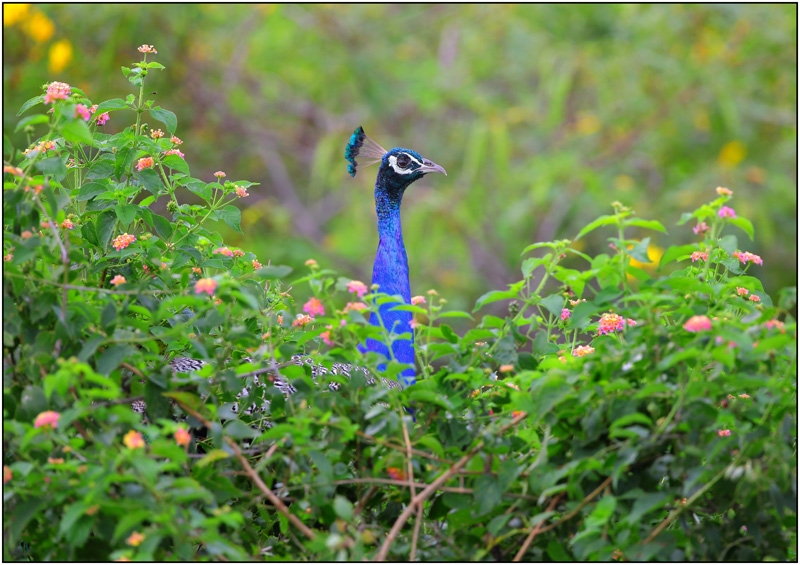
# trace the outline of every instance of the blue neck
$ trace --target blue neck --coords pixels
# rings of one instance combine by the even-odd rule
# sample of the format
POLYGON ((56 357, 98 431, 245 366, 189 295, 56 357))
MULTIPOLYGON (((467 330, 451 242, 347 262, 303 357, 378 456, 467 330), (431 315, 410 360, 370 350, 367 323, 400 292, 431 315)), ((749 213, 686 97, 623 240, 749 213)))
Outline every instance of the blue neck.
MULTIPOLYGON (((410 290, 408 260, 403 240, 400 216, 400 206, 402 198, 402 190, 389 193, 381 187, 381 179, 379 175, 375 190, 376 209, 378 220, 379 243, 373 269, 372 283, 379 285, 378 292, 390 295, 400 295, 404 304, 410 304, 410 290)), ((409 333, 410 339, 394 339, 390 353, 387 344, 373 339, 367 339, 366 350, 376 352, 396 361, 411 366, 402 371, 401 378, 406 387, 415 383, 413 332, 411 327, 412 313, 405 311, 393 311, 393 307, 399 303, 383 303, 379 308, 379 315, 374 313, 370 316, 370 324, 377 326, 382 326, 389 332, 397 335, 409 333)), ((385 368, 385 364, 377 366, 381 370, 385 368)))

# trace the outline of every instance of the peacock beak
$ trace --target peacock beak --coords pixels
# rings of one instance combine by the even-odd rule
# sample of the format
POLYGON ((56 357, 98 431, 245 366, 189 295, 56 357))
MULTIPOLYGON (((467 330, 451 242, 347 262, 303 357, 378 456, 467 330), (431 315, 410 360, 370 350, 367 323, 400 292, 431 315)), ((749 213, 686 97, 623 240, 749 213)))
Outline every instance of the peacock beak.
POLYGON ((447 176, 445 169, 439 165, 427 159, 423 159, 423 165, 416 170, 424 173, 431 173, 436 172, 441 173, 447 176))

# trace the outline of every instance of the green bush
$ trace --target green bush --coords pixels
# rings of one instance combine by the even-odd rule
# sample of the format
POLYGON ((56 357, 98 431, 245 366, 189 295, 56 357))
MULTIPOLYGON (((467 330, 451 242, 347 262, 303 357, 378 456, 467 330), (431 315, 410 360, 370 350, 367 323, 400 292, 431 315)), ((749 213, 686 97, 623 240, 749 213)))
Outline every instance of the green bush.
MULTIPOLYGON (((694 229, 698 243, 667 248, 658 266, 648 264, 649 239, 630 239, 629 228, 667 233, 659 221, 641 219, 621 203, 583 229, 576 240, 613 227, 609 253, 589 257, 564 240, 528 246, 519 283, 482 295, 472 313, 451 311, 434 290, 413 299, 421 380, 402 392, 366 386, 361 376, 311 378, 309 368, 291 363, 292 354, 304 353, 325 366, 344 360, 374 369, 381 360, 360 354, 355 345, 381 331, 368 325, 364 315, 383 299, 310 260, 307 275, 290 280, 290 268, 262 263, 251 253, 229 248, 207 222, 221 221, 238 231, 240 212, 231 202, 246 197, 250 182, 194 179, 179 149, 176 115, 146 100, 145 78, 162 66, 144 58, 123 72, 139 93, 93 105, 79 89, 55 82, 23 106, 19 128, 29 134, 30 147, 23 152, 4 142, 3 340, 4 352, 4 556, 8 559, 61 560, 339 559, 502 560, 783 560, 796 558, 796 323, 791 317, 797 289, 783 289, 775 303, 756 277, 761 262, 736 236, 753 238, 753 225, 733 212, 730 191, 718 187, 718 197, 683 217, 680 230, 694 229), (206 361, 202 370, 173 374, 167 361, 178 354, 206 361), (99 121, 125 119, 133 112, 134 124, 115 135, 103 134, 99 121), (244 382, 252 386, 247 402, 265 408, 249 414, 233 406, 244 382), (298 392, 285 399, 269 380, 279 372, 298 392), (483 305, 508 300, 508 316, 478 315, 483 305), (292 287, 307 283, 315 297, 303 305, 293 302, 292 287), (476 323, 461 337, 446 322, 465 317, 476 323), (584 270, 566 269, 560 262, 571 254, 585 260, 584 270), (555 279, 562 291, 541 297, 541 290, 555 279), (148 406, 144 417, 129 406, 142 398, 148 406), (205 204, 180 203, 190 191, 205 204), (324 384, 350 383, 334 394, 324 384)), ((403 368, 390 362, 389 377, 403 368)))

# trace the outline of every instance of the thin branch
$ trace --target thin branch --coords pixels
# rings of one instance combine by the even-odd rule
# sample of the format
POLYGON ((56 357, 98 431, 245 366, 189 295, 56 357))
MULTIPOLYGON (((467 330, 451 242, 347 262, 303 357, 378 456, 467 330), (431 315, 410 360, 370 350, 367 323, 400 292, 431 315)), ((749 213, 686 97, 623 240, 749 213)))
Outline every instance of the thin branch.
MULTIPOLYGON (((519 562, 525 554, 536 536, 542 529, 543 519, 534 526, 512 561, 519 562)), ((545 512, 551 512, 555 507, 564 494, 560 492, 551 502, 545 512)))
POLYGON ((443 473, 414 498, 397 519, 390 531, 375 559, 377 561, 385 561, 390 547, 399 534, 400 531, 405 523, 414 511, 415 506, 420 505, 428 498, 444 483, 451 477, 483 448, 484 442, 480 441, 472 450, 463 457, 452 467, 443 473))
MULTIPOLYGON (((316 534, 296 516, 290 512, 288 508, 282 501, 262 480, 258 474, 251 466, 235 441, 224 435, 224 439, 232 449, 247 475, 262 493, 276 508, 280 512, 299 530, 308 538, 312 540, 316 538, 316 534)), ((206 428, 211 429, 212 424, 198 412, 185 404, 178 401, 182 409, 200 421, 206 428)))
POLYGON ((604 490, 612 480, 612 477, 609 477, 601 483, 594 491, 585 497, 577 507, 556 522, 540 530, 539 533, 544 533, 557 527, 569 520, 579 513, 581 509, 604 490))

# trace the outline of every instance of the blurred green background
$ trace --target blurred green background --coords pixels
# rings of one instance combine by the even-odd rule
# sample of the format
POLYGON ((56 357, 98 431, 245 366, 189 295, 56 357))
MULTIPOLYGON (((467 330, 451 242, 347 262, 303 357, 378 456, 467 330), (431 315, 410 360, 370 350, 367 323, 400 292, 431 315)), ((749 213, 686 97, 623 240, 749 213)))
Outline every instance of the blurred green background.
MULTIPOLYGON (((146 87, 158 104, 177 113, 184 152, 194 176, 211 182, 215 170, 227 171, 228 180, 248 179, 260 183, 243 202, 243 236, 225 231, 228 243, 255 252, 261 261, 301 266, 309 256, 347 276, 369 281, 377 239, 372 193, 374 167, 351 180, 342 153, 352 130, 360 124, 380 145, 411 147, 446 168, 449 176, 428 176, 407 191, 403 216, 414 294, 435 288, 456 308, 471 308, 477 296, 520 279, 520 251, 531 242, 573 237, 591 219, 610 212, 615 199, 666 225, 669 236, 652 233, 652 259, 669 245, 696 241, 690 224, 675 226, 682 213, 716 197, 717 185, 733 189, 732 207, 756 225, 756 243, 734 228, 742 249, 762 255, 765 265, 757 270, 769 293, 797 281, 797 14, 795 5, 47 5, 3 4, 3 131, 18 147, 26 144, 23 134, 13 134, 18 107, 53 79, 81 87, 95 103, 133 91, 118 69, 141 58, 135 47, 152 43, 167 70, 151 72, 146 87)), ((575 245, 590 253, 607 251, 607 233, 601 230, 575 245)), ((105 130, 115 132, 133 122, 133 114, 114 113, 105 130)))

